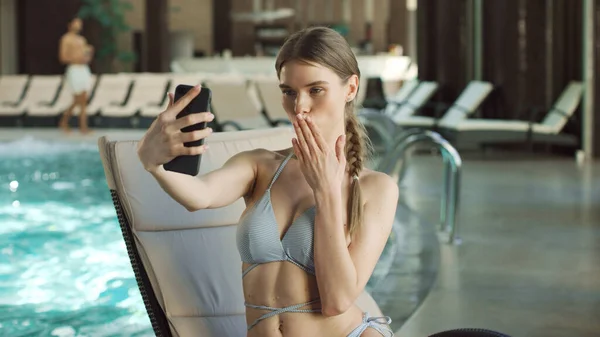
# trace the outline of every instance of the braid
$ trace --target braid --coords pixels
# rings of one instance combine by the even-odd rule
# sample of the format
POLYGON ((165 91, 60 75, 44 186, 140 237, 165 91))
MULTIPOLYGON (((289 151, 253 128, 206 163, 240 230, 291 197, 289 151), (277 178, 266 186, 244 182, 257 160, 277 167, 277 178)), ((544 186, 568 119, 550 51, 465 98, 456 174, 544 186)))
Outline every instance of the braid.
POLYGON ((348 169, 351 177, 359 176, 363 168, 364 152, 364 141, 357 118, 352 114, 347 114, 346 119, 346 149, 345 149, 347 161, 348 169))
POLYGON ((351 178, 351 191, 348 200, 348 230, 351 237, 359 229, 363 219, 362 200, 362 194, 360 189, 359 176, 364 167, 364 162, 366 158, 369 147, 368 140, 364 128, 354 113, 354 101, 347 103, 346 110, 346 142, 345 149, 348 171, 351 178))

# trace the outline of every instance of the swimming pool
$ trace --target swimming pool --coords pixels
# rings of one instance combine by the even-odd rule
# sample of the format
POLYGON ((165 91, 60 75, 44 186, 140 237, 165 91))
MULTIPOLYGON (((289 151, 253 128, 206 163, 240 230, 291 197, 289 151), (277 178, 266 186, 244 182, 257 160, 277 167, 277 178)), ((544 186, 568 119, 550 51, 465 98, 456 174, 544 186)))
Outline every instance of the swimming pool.
MULTIPOLYGON (((154 336, 128 257, 104 174, 96 145, 92 143, 71 143, 24 138, 0 144, 0 264, 0 336, 154 336)), ((386 276, 395 254, 394 244, 388 244, 367 287, 373 287, 386 276)))
POLYGON ((0 336, 75 336, 107 335, 154 336, 152 331, 127 254, 95 144, 52 143, 28 138, 0 144, 0 187, 0 336))

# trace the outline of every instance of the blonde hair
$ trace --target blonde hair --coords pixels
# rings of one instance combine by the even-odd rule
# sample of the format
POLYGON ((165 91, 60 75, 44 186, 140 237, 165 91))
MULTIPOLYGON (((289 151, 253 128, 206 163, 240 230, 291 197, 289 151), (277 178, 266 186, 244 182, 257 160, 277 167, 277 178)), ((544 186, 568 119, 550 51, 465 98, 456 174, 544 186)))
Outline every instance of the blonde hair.
MULTIPOLYGON (((322 27, 312 27, 297 32, 288 38, 278 53, 275 66, 279 77, 282 68, 285 63, 294 60, 313 62, 329 68, 346 82, 352 75, 356 75, 360 78, 360 72, 356 58, 346 40, 338 33, 330 28, 322 27)), ((363 220, 362 196, 359 177, 371 148, 364 127, 359 121, 355 113, 355 101, 346 102, 345 110, 346 132, 346 141, 345 150, 348 170, 351 178, 351 190, 349 196, 347 208, 348 214, 348 230, 351 237, 355 234, 362 224, 363 220)))

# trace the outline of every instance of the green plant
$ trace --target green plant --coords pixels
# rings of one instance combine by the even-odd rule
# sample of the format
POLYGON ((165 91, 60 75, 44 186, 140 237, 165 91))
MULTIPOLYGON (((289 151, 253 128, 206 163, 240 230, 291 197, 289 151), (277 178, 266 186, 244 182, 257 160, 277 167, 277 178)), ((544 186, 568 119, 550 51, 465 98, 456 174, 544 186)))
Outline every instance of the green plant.
POLYGON ((113 68, 115 60, 124 63, 134 62, 137 58, 134 52, 119 50, 117 43, 117 38, 119 34, 125 33, 131 31, 131 27, 127 23, 125 19, 125 13, 133 8, 130 2, 126 0, 82 0, 82 5, 77 15, 83 19, 89 19, 97 22, 100 26, 99 46, 95 46, 95 58, 101 63, 105 64, 109 68, 113 68))

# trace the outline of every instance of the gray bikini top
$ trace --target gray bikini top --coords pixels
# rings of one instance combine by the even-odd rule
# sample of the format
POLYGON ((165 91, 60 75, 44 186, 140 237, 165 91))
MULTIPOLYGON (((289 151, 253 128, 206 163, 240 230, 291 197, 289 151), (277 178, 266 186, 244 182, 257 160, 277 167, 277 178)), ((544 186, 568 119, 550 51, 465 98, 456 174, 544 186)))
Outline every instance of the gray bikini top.
POLYGON ((277 170, 266 191, 256 203, 242 217, 237 227, 236 236, 237 246, 242 261, 253 265, 243 271, 243 277, 252 269, 261 264, 278 261, 289 261, 312 275, 315 275, 314 264, 313 239, 314 235, 315 207, 313 206, 305 211, 292 222, 282 239, 279 238, 278 226, 271 203, 271 188, 293 154, 293 152, 286 157, 277 170))

